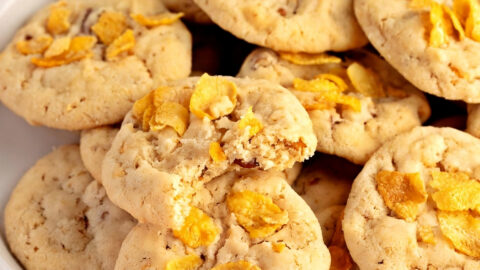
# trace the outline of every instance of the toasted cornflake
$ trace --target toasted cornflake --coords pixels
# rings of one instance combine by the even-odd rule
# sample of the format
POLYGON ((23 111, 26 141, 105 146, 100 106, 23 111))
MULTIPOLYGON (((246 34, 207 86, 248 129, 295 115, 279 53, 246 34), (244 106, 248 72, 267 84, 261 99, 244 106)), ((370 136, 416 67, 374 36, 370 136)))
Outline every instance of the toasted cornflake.
POLYGON ((142 120, 142 129, 145 131, 147 131, 150 129, 149 124, 152 113, 153 102, 153 98, 155 94, 155 91, 151 91, 151 92, 135 102, 133 106, 132 112, 134 117, 140 120, 142 120), (149 114, 148 112, 149 116, 145 117, 146 114, 147 116, 147 110, 151 109, 149 114), (144 118, 146 118, 146 121, 143 121, 144 118))
POLYGON ((191 207, 190 213, 185 219, 184 223, 180 230, 173 230, 174 236, 181 240, 185 244, 190 247, 195 248, 202 246, 207 246, 211 244, 215 239, 219 232, 217 227, 211 217, 210 217, 201 210, 195 207, 191 207))
POLYGON ((53 57, 37 58, 32 58, 31 61, 34 64, 40 67, 46 67, 44 68, 59 66, 82 60, 83 59, 92 57, 93 54, 92 49, 95 44, 96 44, 97 40, 94 36, 78 36, 71 39, 70 44, 68 50, 60 54, 53 57))
POLYGON ((229 194, 227 198, 227 206, 230 211, 235 214, 237 221, 243 228, 247 230, 252 238, 267 237, 273 234, 278 229, 288 223, 288 213, 276 205, 271 198, 261 194, 246 190, 248 191, 234 192, 229 194))
POLYGON ((479 259, 480 257, 480 218, 472 215, 466 211, 449 212, 445 211, 439 211, 437 215, 442 233, 445 237, 449 239, 455 249, 469 256, 479 259))
POLYGON ((169 25, 177 21, 182 17, 184 16, 184 13, 179 12, 181 13, 165 13, 152 16, 146 16, 142 14, 130 14, 131 18, 135 20, 138 24, 148 27, 154 27, 164 25, 169 25))
POLYGON ((457 33, 458 34, 458 38, 460 41, 464 39, 465 37, 465 32, 459 19, 452 9, 447 6, 443 5, 444 11, 448 16, 451 22, 453 27, 457 33))
POLYGON ((474 179, 471 179, 466 173, 460 172, 443 172, 435 170, 436 171, 432 171, 432 180, 428 183, 431 187, 436 189, 437 191, 432 194, 432 198, 435 202, 439 210, 454 211, 473 210, 480 214, 480 182, 474 179))
POLYGON ((225 154, 222 149, 221 145, 217 142, 211 142, 209 148, 209 152, 210 156, 214 162, 221 162, 226 160, 227 158, 225 154))
POLYGON ((150 130, 154 131, 158 131, 163 129, 168 126, 172 128, 181 136, 184 134, 188 125, 189 117, 189 113, 187 109, 180 104, 172 102, 167 102, 160 105, 161 106, 156 107, 155 112, 149 123, 150 130))
POLYGON ((402 173, 394 171, 380 171, 376 176, 377 188, 387 207, 393 211, 398 216, 412 223, 416 218, 418 214, 420 204, 426 202, 427 196, 424 185, 419 173, 402 173))
POLYGON ((357 91, 362 94, 368 97, 378 98, 385 96, 385 92, 383 88, 382 83, 379 77, 373 71, 366 68, 360 64, 356 62, 352 64, 347 68, 347 74, 352 84, 357 91))
MULTIPOLYGON (((480 41, 480 5, 477 0, 468 0, 467 3, 469 10, 468 16, 465 23, 465 27, 466 35, 470 38, 476 41, 480 41)), ((464 1, 459 1, 462 2, 464 1)))
POLYGON ((190 101, 190 111, 196 115, 197 117, 202 119, 206 117, 211 120, 217 119, 223 116, 230 114, 236 106, 237 100, 237 88, 235 83, 221 77, 215 76, 209 76, 205 72, 198 81, 192 94, 190 101))
POLYGON ((263 125, 259 119, 255 117, 255 115, 252 110, 252 107, 249 107, 246 114, 242 116, 242 117, 239 121, 239 129, 242 130, 246 130, 248 129, 249 136, 252 137, 256 135, 258 133, 263 129, 263 125))
POLYGON ((314 108, 322 109, 326 108, 329 109, 334 107, 334 104, 339 104, 347 106, 356 112, 361 112, 361 103, 359 99, 355 97, 346 95, 342 93, 346 88, 344 87, 345 83, 341 78, 335 75, 327 74, 330 76, 318 76, 314 79, 309 81, 298 78, 294 78, 293 85, 295 90, 303 92, 309 92, 316 93, 315 98, 315 104, 309 103, 309 109, 316 109, 314 108))
POLYGON ((417 229, 417 237, 419 241, 430 244, 434 244, 436 243, 435 238, 435 236, 433 232, 432 227, 428 226, 419 226, 417 229))
POLYGON ((352 260, 348 251, 345 246, 345 248, 344 248, 336 246, 332 246, 328 247, 330 253, 331 259, 331 261, 330 270, 349 270, 353 268, 353 265, 352 260))
POLYGON ((410 8, 415 9, 417 9, 430 8, 432 4, 433 0, 412 0, 410 3, 410 8))
POLYGON ((99 18, 96 24, 91 27, 91 29, 104 44, 108 45, 112 43, 116 39, 125 31, 127 27, 127 23, 125 15, 118 12, 114 12, 108 11, 103 13, 99 18))
POLYGON ((171 260, 166 264, 165 269, 166 270, 195 270, 199 268, 202 265, 203 261, 198 255, 192 254, 180 258, 171 260))
POLYGON ((107 47, 106 54, 106 59, 109 60, 113 60, 119 55, 124 52, 130 52, 135 47, 135 43, 136 43, 134 34, 133 30, 129 29, 128 28, 123 34, 118 37, 107 47))
POLYGON ((53 38, 52 37, 48 35, 43 35, 45 36, 40 36, 34 39, 28 40, 23 40, 16 43, 16 47, 19 52, 25 55, 32 54, 40 54, 46 51, 52 43, 53 42, 53 38))
POLYGON ((453 33, 453 27, 448 17, 445 13, 442 5, 435 2, 433 2, 431 6, 430 15, 430 19, 431 27, 429 44, 434 47, 440 47, 445 44, 448 44, 449 40, 449 35, 453 33))
POLYGON ((247 261, 238 261, 236 262, 231 262, 224 264, 215 266, 215 267, 210 270, 261 270, 258 266, 254 265, 247 261))
POLYGON ((61 55, 69 50, 71 42, 71 38, 69 37, 64 37, 54 40, 53 42, 46 52, 45 50, 44 57, 49 58, 50 58, 61 55))
POLYGON ((290 62, 294 64, 301 65, 317 65, 333 63, 340 63, 342 62, 341 58, 323 53, 314 54, 302 53, 301 53, 280 52, 279 54, 281 58, 290 62))
POLYGON ((281 242, 277 243, 272 243, 272 248, 275 252, 280 253, 283 251, 286 246, 285 243, 281 242))
POLYGON ((47 29, 52 35, 56 35, 64 33, 68 31, 70 27, 69 19, 72 12, 65 6, 67 5, 65 1, 60 1, 50 7, 50 12, 49 16, 47 20, 47 29))

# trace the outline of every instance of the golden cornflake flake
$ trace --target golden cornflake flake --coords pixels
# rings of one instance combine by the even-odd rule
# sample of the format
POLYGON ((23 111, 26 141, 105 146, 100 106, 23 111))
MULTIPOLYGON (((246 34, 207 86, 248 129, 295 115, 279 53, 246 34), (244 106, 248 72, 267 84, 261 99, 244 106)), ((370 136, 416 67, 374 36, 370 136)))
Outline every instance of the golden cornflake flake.
MULTIPOLYGON (((46 68, 64 65, 67 64, 84 59, 89 58, 93 56, 92 48, 97 42, 96 38, 92 36, 78 36, 71 39, 70 44, 68 49, 62 53, 53 57, 36 58, 32 58, 31 62, 37 66, 46 68)), ((55 55, 56 53, 51 52, 55 55)))
POLYGON ((377 188, 387 207, 393 211, 398 216, 412 223, 416 218, 418 214, 420 204, 426 202, 427 196, 424 185, 419 173, 402 173, 394 171, 380 171, 376 176, 377 188))
POLYGON ((431 226, 420 226, 418 227, 417 228, 417 237, 419 241, 430 244, 434 244, 436 243, 434 234, 431 226))
POLYGON ((203 261, 202 260, 198 255, 192 254, 180 258, 171 260, 166 264, 165 269, 166 270, 195 270, 202 265, 203 261))
POLYGON ((152 16, 146 16, 142 14, 130 14, 131 18, 135 20, 138 24, 148 27, 154 27, 162 25, 169 25, 177 21, 182 17, 184 16, 184 13, 162 13, 164 14, 160 14, 152 16))
POLYGON ((130 52, 135 46, 135 38, 133 30, 129 29, 128 28, 123 34, 118 37, 107 47, 106 54, 106 59, 108 60, 112 60, 122 53, 126 52, 130 52))
POLYGON ((236 262, 231 262, 224 264, 215 266, 215 267, 210 270, 261 270, 258 266, 254 265, 247 261, 238 261, 236 262))
POLYGON ((209 154, 213 161, 216 162, 222 162, 228 159, 222 149, 221 145, 217 142, 211 142, 209 148, 209 154))
POLYGON ((249 107, 246 114, 239 120, 239 129, 242 130, 246 130, 248 129, 249 136, 252 137, 259 133, 263 128, 263 125, 259 119, 255 117, 255 115, 252 110, 252 107, 249 107))
POLYGON ((46 52, 45 50, 44 57, 49 58, 50 58, 61 55, 69 50, 71 42, 71 38, 69 37, 64 37, 54 40, 53 42, 46 52))
POLYGON ((112 43, 116 39, 126 30, 127 26, 126 18, 124 14, 117 12, 108 11, 103 13, 99 18, 96 24, 91 27, 91 29, 104 44, 108 45, 112 43))
POLYGON ((56 35, 61 34, 67 32, 70 28, 70 24, 69 19, 72 12, 65 6, 67 5, 65 1, 60 1, 50 7, 50 12, 49 16, 47 20, 47 26, 46 24, 47 29, 52 35, 56 35))
POLYGON ((43 35, 45 36, 40 36, 34 39, 28 40, 23 40, 16 43, 16 47, 19 52, 25 55, 32 54, 40 54, 46 51, 52 43, 53 42, 53 38, 52 37, 48 35, 43 35))
POLYGON ((449 37, 453 32, 453 27, 449 17, 445 14, 444 9, 442 5, 435 2, 433 2, 431 6, 430 15, 430 19, 431 27, 429 44, 434 47, 440 47, 445 44, 449 44, 449 37))
POLYGON ((155 112, 150 119, 149 126, 151 131, 158 131, 163 129, 168 126, 172 128, 181 136, 185 133, 188 124, 189 118, 189 113, 187 109, 178 103, 170 102, 166 102, 155 108, 155 112))
MULTIPOLYGON (((469 10, 468 16, 465 23, 465 31, 467 36, 472 39, 476 41, 480 41, 480 5, 477 0, 468 0, 467 3, 469 10)), ((459 1, 462 2, 464 1, 459 1)))
POLYGON ((198 118, 202 119, 206 117, 211 120, 217 119, 223 116, 230 114, 236 106, 237 100, 237 88, 234 83, 224 78, 216 76, 210 76, 205 73, 198 81, 192 94, 190 101, 190 111, 195 114, 198 118))
POLYGON ((480 218, 473 216, 466 211, 458 212, 452 212, 440 211, 437 215, 442 233, 445 237, 449 239, 455 249, 466 255, 479 259, 480 257, 480 218))
POLYGON ((341 63, 341 58, 323 53, 314 54, 302 53, 301 53, 280 52, 279 54, 281 58, 295 64, 300 65, 317 65, 333 63, 341 63))
POLYGON ((227 206, 230 211, 235 214, 238 223, 246 230, 247 230, 252 238, 267 237, 273 234, 278 229, 288 223, 288 213, 276 205, 271 198, 261 194, 246 190, 248 191, 234 192, 229 194, 227 198, 227 206))
POLYGON ((183 224, 180 230, 173 230, 174 236, 181 240, 185 244, 190 247, 195 248, 202 246, 207 246, 212 243, 215 239, 219 231, 217 227, 211 217, 210 217, 201 210, 195 207, 191 207, 190 213, 185 219, 183 224))
POLYGON ((347 74, 352 84, 357 91, 365 96, 370 97, 376 98, 385 97, 385 93, 380 78, 372 71, 364 67, 360 64, 356 62, 352 64, 347 68, 347 74))
POLYGON ((283 251, 286 246, 285 243, 281 242, 277 242, 279 243, 272 243, 272 248, 275 252, 280 253, 283 251))
POLYGON ((480 214, 480 182, 474 179, 471 179, 466 173, 460 172, 443 172, 436 170, 432 172, 432 179, 428 184, 437 191, 432 194, 432 198, 440 210, 451 211, 473 210, 480 214))

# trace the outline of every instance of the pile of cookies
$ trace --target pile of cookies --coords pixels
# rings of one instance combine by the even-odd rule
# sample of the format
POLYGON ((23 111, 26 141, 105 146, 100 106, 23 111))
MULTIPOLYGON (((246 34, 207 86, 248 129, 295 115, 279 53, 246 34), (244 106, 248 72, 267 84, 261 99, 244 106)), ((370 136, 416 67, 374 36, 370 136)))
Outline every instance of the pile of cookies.
MULTIPOLYGON (((36 13, 16 35, 0 56, 0 99, 4 104, 31 124, 82 132, 79 145, 63 145, 38 161, 20 180, 5 209, 5 233, 11 251, 26 269, 154 269, 158 270, 235 269, 253 270, 284 269, 480 269, 480 154, 480 123, 480 78, 480 3, 475 0, 434 1, 430 0, 312 0, 308 1, 106 0, 59 0, 36 13), (215 24, 244 41, 260 46, 252 50, 232 76, 209 75, 195 60, 212 61, 208 49, 195 53, 192 72, 192 50, 196 44, 189 31, 199 24, 215 24), (460 130, 463 118, 447 118, 431 124, 431 94, 468 108, 467 133, 460 130)), ((230 62, 229 55, 216 58, 230 62)))

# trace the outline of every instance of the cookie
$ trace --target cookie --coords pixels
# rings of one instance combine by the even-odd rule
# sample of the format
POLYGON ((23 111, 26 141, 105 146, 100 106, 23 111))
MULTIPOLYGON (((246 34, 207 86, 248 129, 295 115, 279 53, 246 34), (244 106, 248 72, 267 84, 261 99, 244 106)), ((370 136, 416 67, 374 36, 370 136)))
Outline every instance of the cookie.
POLYGON ((466 132, 467 132, 473 135, 473 136, 480 137, 480 120, 479 122, 480 114, 480 106, 475 104, 469 104, 468 107, 468 114, 466 128, 466 132))
POLYGON ((123 240, 136 223, 132 217, 122 210, 112 204, 106 196, 105 191, 101 185, 91 177, 83 165, 81 160, 78 146, 74 145, 60 147, 38 161, 22 178, 12 193, 9 201, 5 209, 5 233, 10 249, 26 269, 113 269, 123 240))
POLYGON ((454 1, 430 1, 390 0, 386 1, 364 0, 356 0, 354 3, 355 13, 361 26, 372 44, 389 63, 414 85, 423 91, 452 100, 463 100, 470 103, 480 103, 480 94, 478 90, 480 83, 478 78, 479 71, 475 68, 480 65, 480 45, 467 26, 467 17, 472 15, 469 11, 479 7, 477 1, 455 1, 455 7, 448 5, 454 1), (478 7, 460 6, 464 4, 466 5, 473 4, 478 7), (439 22, 443 16, 444 23, 439 22))
POLYGON ((325 269, 329 269, 330 259, 328 252, 323 242, 319 224, 314 215, 303 200, 295 193, 279 173, 250 170, 239 174, 230 172, 211 181, 193 195, 192 206, 206 217, 198 220, 180 233, 162 226, 147 224, 140 224, 131 231, 122 245, 116 267, 117 270, 128 269, 181 269, 174 266, 182 265, 186 269, 325 269), (211 238, 198 246, 191 243, 196 234, 189 234, 188 231, 196 231, 201 240, 207 233, 206 228, 210 228, 211 238))
POLYGON ((271 169, 282 171, 313 155, 316 143, 311 122, 302 106, 288 90, 274 83, 262 80, 241 79, 229 77, 203 75, 201 78, 191 78, 168 83, 136 102, 131 112, 127 115, 104 160, 102 170, 102 180, 110 199, 142 222, 162 224, 168 220, 176 223, 180 221, 175 216, 182 216, 182 211, 188 210, 189 198, 195 191, 196 186, 228 171, 244 168, 271 169))
POLYGON ((303 166, 301 162, 296 162, 293 167, 286 169, 284 172, 287 183, 291 185, 293 184, 300 174, 303 166))
POLYGON ((357 164, 363 164, 384 142, 398 134, 409 130, 427 120, 430 114, 430 108, 423 94, 405 80, 390 66, 376 55, 366 51, 354 51, 342 55, 342 59, 336 56, 326 55, 309 56, 302 54, 279 53, 266 49, 257 49, 247 57, 238 75, 239 77, 262 78, 277 82, 290 89, 302 103, 309 113, 318 140, 317 151, 342 157, 357 164))
POLYGON ((119 122, 136 100, 164 81, 183 78, 189 75, 191 67, 191 35, 175 14, 168 13, 159 0, 87 0, 83 1, 67 0, 54 3, 43 9, 33 16, 27 24, 17 32, 12 41, 0 55, 0 77, 5 78, 0 81, 0 100, 13 111, 34 125, 42 125, 62 129, 75 130, 86 129, 119 122))
POLYGON ((211 24, 212 22, 206 13, 191 0, 162 0, 165 6, 170 10, 176 12, 181 12, 185 14, 185 19, 196 23, 207 24, 211 24))
POLYGON ((101 177, 102 163, 105 156, 107 152, 110 148, 119 128, 110 127, 106 126, 82 131, 80 139, 80 152, 83 163, 89 172, 95 179, 101 183, 101 177))
POLYGON ((398 136, 386 143, 372 156, 354 182, 346 205, 343 226, 346 243, 354 260, 361 269, 480 269, 480 220, 479 216, 480 166, 480 157, 476 154, 480 149, 480 141, 472 136, 459 130, 449 128, 417 127, 411 131, 398 136))
POLYGON ((251 43, 281 51, 316 53, 326 51, 343 51, 361 47, 367 43, 367 39, 360 28, 354 16, 352 0, 283 1, 262 1, 258 0, 238 1, 221 1, 193 0, 196 4, 201 7, 216 24, 238 37, 251 43))

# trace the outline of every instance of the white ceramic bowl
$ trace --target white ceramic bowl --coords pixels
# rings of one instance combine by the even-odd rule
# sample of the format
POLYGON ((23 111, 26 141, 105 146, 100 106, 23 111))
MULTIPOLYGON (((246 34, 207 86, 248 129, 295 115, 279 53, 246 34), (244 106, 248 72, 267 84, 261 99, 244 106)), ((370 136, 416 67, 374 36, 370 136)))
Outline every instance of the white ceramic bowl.
MULTIPOLYGON (((78 133, 65 132, 42 127, 33 127, 29 125, 21 118, 15 115, 0 103, 0 181, 1 185, 0 192, 0 229, 1 233, 0 252, 0 270, 20 270, 21 268, 9 251, 5 241, 3 216, 5 207, 11 192, 22 175, 40 158, 48 153, 56 146, 65 144, 78 142, 78 133)), ((0 0, 0 25, 2 25, 2 33, 0 36, 0 48, 4 48, 18 28, 36 11, 53 0, 0 0)))

